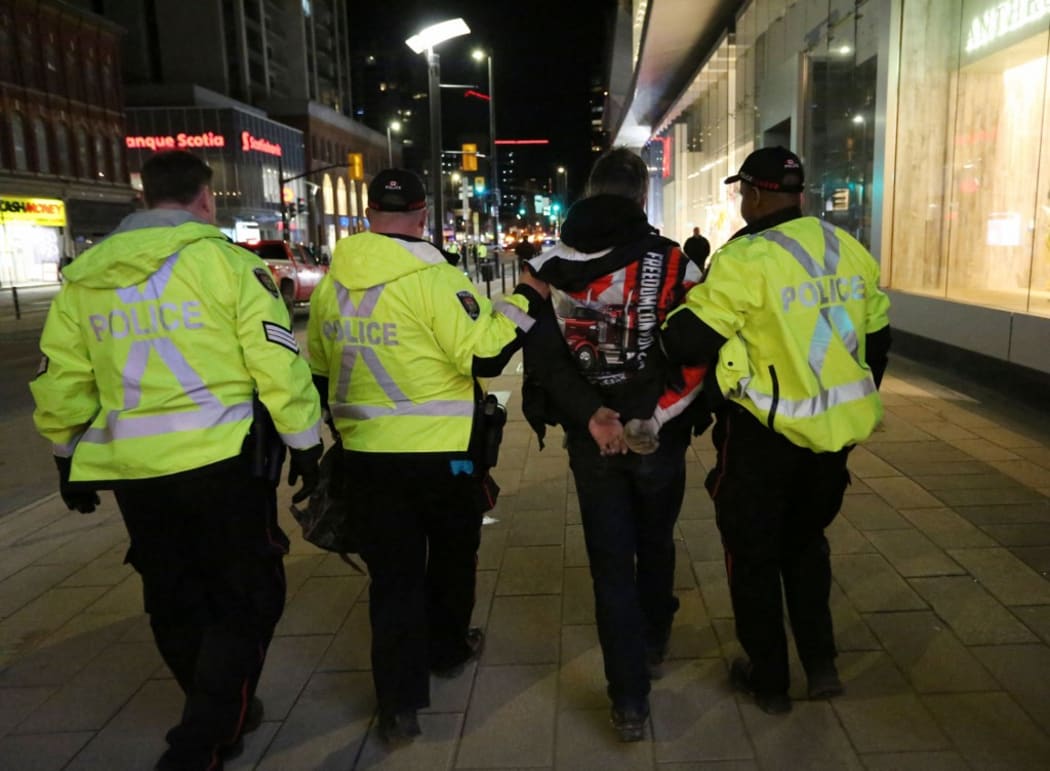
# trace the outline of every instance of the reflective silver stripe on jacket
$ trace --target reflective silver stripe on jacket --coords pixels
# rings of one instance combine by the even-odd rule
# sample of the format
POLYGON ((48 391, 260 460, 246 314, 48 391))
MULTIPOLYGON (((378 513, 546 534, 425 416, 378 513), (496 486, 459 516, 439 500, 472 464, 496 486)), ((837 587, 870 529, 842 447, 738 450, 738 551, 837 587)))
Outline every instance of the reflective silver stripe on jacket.
MULTIPOLYGON (((392 378, 373 348, 359 345, 345 345, 342 350, 338 381, 334 403, 329 406, 333 416, 358 420, 365 420, 370 418, 408 415, 450 417, 473 417, 475 403, 471 400, 437 400, 418 403, 412 401, 392 378), (353 369, 359 362, 363 363, 393 406, 348 404, 350 380, 353 369)), ((372 314, 386 285, 379 285, 369 288, 355 307, 348 289, 336 281, 335 288, 338 307, 342 318, 366 317, 372 314)))
MULTIPOLYGON (((857 334, 851 318, 842 304, 820 308, 807 357, 810 366, 818 381, 833 336, 835 332, 854 360, 859 362, 859 343, 857 334)), ((794 257, 811 278, 817 279, 836 275, 840 259, 840 243, 833 224, 820 220, 825 245, 824 266, 820 265, 803 247, 798 241, 779 231, 772 229, 762 232, 762 237, 779 245, 794 257)))
MULTIPOLYGON (((251 401, 225 406, 210 390, 170 338, 157 337, 132 342, 122 374, 124 401, 122 409, 109 411, 105 417, 105 426, 88 428, 79 441, 103 445, 118 439, 137 438, 160 435, 174 432, 208 428, 226 423, 252 419, 251 401), (197 409, 190 409, 158 415, 128 416, 124 414, 139 407, 142 397, 142 381, 151 351, 155 351, 180 383, 186 396, 196 405, 197 409)), ((116 289, 116 293, 123 303, 128 303, 159 300, 171 276, 179 255, 175 253, 168 258, 158 271, 151 275, 141 290, 135 286, 116 289)))
POLYGON ((288 433, 278 432, 285 445, 292 448, 299 449, 304 449, 312 447, 321 442, 321 421, 319 420, 312 426, 306 430, 294 433, 288 433))
POLYGON ((82 435, 78 435, 75 439, 68 443, 64 444, 52 444, 52 454, 57 457, 70 458, 73 456, 77 443, 79 442, 82 435))
MULTIPOLYGON (((830 389, 823 389, 815 396, 797 400, 779 398, 776 403, 776 413, 777 417, 802 418, 812 418, 835 407, 865 398, 877 390, 873 379, 869 376, 857 381, 837 386, 830 389)), ((768 414, 773 407, 773 396, 748 387, 751 378, 745 378, 739 384, 743 394, 749 398, 759 409, 768 414)))
POLYGON ((534 324, 535 320, 525 312, 515 305, 505 300, 501 300, 493 303, 493 309, 505 316, 513 322, 524 332, 528 332, 534 324))
POLYGON ((459 417, 473 417, 475 406, 473 401, 449 400, 434 400, 420 403, 408 401, 398 403, 391 407, 376 405, 347 404, 343 403, 334 405, 331 409, 333 416, 361 420, 383 417, 398 416, 459 417))

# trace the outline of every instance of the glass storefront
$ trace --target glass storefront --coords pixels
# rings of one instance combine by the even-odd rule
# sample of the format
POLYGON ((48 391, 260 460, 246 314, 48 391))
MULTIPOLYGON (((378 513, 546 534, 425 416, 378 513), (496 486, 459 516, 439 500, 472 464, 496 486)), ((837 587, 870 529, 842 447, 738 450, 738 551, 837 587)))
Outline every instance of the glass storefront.
POLYGON ((65 205, 63 200, 0 195, 0 287, 19 286, 57 282, 62 251, 63 231, 67 226, 65 205))
POLYGON ((898 183, 895 188, 889 284, 895 289, 1001 309, 1050 316, 1050 97, 1047 74, 1050 7, 1041 16, 1030 13, 1039 4, 960 0, 909 0, 902 4, 902 13, 897 157, 898 183))
POLYGON ((716 248, 742 226, 736 187, 722 183, 754 148, 781 144, 798 152, 807 167, 803 209, 846 229, 882 259, 884 284, 894 290, 1003 310, 1050 317, 1050 3, 985 0, 869 0, 859 3, 824 0, 755 0, 742 7, 732 33, 725 33, 642 151, 652 173, 649 218, 671 238, 682 239, 697 226, 716 248))

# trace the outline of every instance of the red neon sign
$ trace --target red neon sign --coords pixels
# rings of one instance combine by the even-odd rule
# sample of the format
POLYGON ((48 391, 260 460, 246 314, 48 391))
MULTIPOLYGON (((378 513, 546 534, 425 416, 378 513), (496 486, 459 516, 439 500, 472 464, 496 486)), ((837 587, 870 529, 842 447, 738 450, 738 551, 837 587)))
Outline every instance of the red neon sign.
POLYGON ((464 94, 464 98, 468 98, 472 97, 487 101, 490 101, 490 96, 472 89, 468 89, 464 94))
POLYGON ((199 134, 180 133, 173 135, 131 135, 124 137, 127 149, 147 149, 154 152, 165 150, 196 148, 225 148, 225 139, 223 135, 210 132, 199 134))
POLYGON ((495 145, 545 145, 549 144, 549 139, 508 139, 506 140, 496 140, 495 145))
POLYGON ((263 138, 255 137, 247 131, 241 131, 241 146, 242 152, 249 152, 254 151, 280 157, 283 154, 281 145, 270 141, 263 138))

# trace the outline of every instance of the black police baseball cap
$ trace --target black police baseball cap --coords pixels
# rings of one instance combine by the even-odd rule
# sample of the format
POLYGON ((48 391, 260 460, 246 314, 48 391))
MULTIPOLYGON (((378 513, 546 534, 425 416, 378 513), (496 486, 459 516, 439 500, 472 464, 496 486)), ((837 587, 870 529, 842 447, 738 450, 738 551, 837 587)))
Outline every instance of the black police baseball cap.
POLYGON ((759 188, 776 192, 795 193, 803 192, 804 173, 802 164, 798 156, 781 146, 760 148, 749 154, 736 174, 725 179, 724 184, 730 184, 740 180, 759 188))
POLYGON ((369 207, 377 211, 390 212, 405 212, 423 209, 426 205, 426 194, 421 180, 415 173, 401 169, 385 169, 375 176, 368 186, 369 207))

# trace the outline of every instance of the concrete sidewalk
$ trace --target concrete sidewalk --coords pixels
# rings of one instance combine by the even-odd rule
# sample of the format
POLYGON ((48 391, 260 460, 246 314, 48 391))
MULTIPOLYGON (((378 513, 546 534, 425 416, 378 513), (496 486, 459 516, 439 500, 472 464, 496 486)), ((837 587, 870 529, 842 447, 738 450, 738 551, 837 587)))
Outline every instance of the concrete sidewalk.
MULTIPOLYGON (((665 677, 655 683, 646 742, 618 744, 610 727, 581 525, 566 456, 554 430, 543 453, 521 417, 517 360, 490 387, 511 391, 511 416, 495 477, 504 489, 491 525, 484 526, 475 621, 488 631, 483 659, 454 681, 433 681, 431 708, 422 717, 423 736, 406 748, 388 753, 376 738, 368 655, 367 580, 303 542, 289 515, 283 523, 293 539, 287 604, 258 694, 266 703, 266 720, 229 769, 766 769, 1046 769, 1050 764, 1050 435, 1044 424, 1005 421, 992 406, 937 384, 918 367, 895 357, 883 387, 888 414, 883 428, 850 458, 854 480, 841 515, 830 530, 835 574, 832 600, 847 695, 835 701, 806 702, 796 681, 793 713, 770 717, 727 688, 727 660, 738 653, 713 509, 701 483, 714 455, 706 435, 690 449, 687 497, 678 527, 678 613, 665 677)), ((94 516, 73 515, 53 495, 0 519, 0 769, 149 769, 164 748, 163 734, 178 718, 181 695, 155 651, 141 606, 139 578, 122 561, 127 539, 111 496, 94 516)), ((282 487, 282 508, 286 510, 291 490, 282 487)), ((4 435, 5 443, 33 440, 4 435)))

